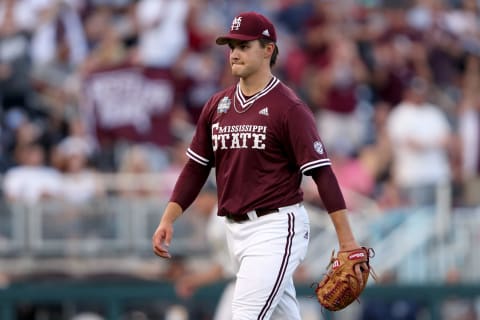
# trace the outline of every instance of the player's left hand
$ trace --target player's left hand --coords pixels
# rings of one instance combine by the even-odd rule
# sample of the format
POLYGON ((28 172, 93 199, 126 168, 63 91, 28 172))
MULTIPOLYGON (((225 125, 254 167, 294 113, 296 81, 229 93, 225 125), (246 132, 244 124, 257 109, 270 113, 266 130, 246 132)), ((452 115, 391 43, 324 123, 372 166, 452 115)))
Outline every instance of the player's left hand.
MULTIPOLYGON (((353 271, 358 282, 360 286, 364 286, 364 272, 365 272, 371 269, 368 263, 369 262, 360 262, 362 263, 358 263, 353 266, 353 271)), ((345 245, 341 245, 342 251, 349 251, 362 250, 362 249, 355 241, 353 244, 345 245)))
POLYGON ((353 269, 354 269, 355 276, 359 284, 359 286, 363 287, 366 285, 364 277, 364 273, 369 273, 371 269, 367 262, 361 262, 363 263, 356 264, 353 269))
POLYGON ((173 234, 173 225, 161 222, 157 228, 152 238, 152 245, 154 253, 158 256, 164 258, 171 258, 171 255, 168 250, 173 234))

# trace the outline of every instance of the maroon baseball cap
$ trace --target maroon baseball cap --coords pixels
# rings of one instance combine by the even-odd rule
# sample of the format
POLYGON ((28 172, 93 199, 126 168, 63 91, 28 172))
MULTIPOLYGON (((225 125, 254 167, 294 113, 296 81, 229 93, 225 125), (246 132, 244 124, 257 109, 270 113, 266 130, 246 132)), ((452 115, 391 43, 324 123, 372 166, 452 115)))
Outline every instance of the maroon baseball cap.
POLYGON ((220 36, 216 40, 216 44, 221 45, 227 44, 230 40, 251 41, 251 40, 264 39, 276 42, 276 31, 271 21, 261 14, 254 12, 245 12, 237 15, 233 20, 228 34, 220 36))

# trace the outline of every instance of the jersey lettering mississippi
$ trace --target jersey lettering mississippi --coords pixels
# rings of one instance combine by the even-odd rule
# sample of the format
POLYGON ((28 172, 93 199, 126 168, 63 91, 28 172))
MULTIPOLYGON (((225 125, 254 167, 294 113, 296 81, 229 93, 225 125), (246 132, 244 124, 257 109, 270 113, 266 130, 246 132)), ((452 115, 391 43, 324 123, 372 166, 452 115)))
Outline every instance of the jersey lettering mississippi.
POLYGON ((212 135, 211 133, 213 151, 217 151, 218 148, 223 149, 243 149, 247 148, 264 150, 266 146, 265 143, 267 130, 267 126, 249 125, 234 125, 220 126, 218 122, 212 125, 212 135))

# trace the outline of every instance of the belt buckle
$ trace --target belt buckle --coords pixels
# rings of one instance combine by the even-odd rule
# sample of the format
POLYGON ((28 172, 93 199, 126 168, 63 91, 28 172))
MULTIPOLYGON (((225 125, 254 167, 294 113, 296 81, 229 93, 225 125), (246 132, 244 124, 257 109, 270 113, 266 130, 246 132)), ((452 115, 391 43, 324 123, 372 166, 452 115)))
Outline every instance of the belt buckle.
POLYGON ((274 213, 280 212, 281 211, 277 208, 273 209, 255 209, 244 214, 230 214, 226 215, 227 219, 238 223, 242 222, 255 220, 263 216, 274 213))

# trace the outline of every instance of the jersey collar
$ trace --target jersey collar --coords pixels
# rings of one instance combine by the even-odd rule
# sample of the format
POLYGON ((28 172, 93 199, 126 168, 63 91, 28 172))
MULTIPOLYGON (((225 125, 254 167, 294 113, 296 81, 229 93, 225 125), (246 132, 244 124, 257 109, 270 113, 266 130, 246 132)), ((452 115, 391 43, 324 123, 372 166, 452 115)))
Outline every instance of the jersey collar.
POLYGON ((273 76, 271 80, 269 82, 265 87, 265 88, 258 92, 254 95, 246 99, 242 93, 239 84, 236 85, 235 97, 240 104, 242 108, 242 109, 251 106, 255 101, 268 93, 279 83, 280 83, 280 80, 274 76, 273 76))

